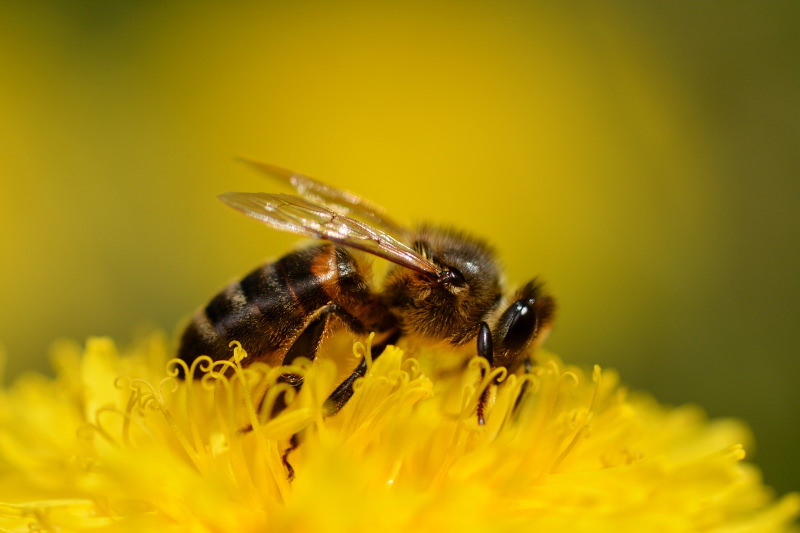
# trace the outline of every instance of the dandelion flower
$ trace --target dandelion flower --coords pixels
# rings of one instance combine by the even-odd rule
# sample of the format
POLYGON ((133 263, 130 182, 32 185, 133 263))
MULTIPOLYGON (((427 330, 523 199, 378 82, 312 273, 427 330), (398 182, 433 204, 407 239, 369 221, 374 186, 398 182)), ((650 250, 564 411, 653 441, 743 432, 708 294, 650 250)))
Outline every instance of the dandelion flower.
MULTIPOLYGON (((442 372, 435 352, 412 359, 393 346, 371 364, 350 402, 335 416, 325 417, 322 406, 339 373, 334 361, 301 362, 290 369, 305 376, 305 386, 274 419, 256 400, 266 391, 265 406, 282 390, 276 382, 282 369, 244 364, 246 354, 236 346, 228 362, 198 361, 204 377, 190 382, 177 380, 165 341, 156 335, 121 354, 109 339, 90 339, 84 350, 72 345, 60 345, 55 354, 56 377, 25 376, 0 393, 0 531, 259 531, 351 532, 356 531, 637 531, 770 532, 789 531, 800 507, 798 494, 776 501, 761 483, 757 469, 743 461, 750 434, 739 421, 708 421, 697 407, 665 408, 646 396, 626 393, 612 371, 586 371, 566 365, 554 356, 541 353, 531 374, 507 376, 494 390, 483 427, 476 422, 475 410, 484 361, 476 358, 462 372, 442 372), (290 437, 298 433, 302 444, 288 456, 297 476, 289 482, 282 457, 290 437)), ((369 353, 359 343, 350 359, 369 353)))

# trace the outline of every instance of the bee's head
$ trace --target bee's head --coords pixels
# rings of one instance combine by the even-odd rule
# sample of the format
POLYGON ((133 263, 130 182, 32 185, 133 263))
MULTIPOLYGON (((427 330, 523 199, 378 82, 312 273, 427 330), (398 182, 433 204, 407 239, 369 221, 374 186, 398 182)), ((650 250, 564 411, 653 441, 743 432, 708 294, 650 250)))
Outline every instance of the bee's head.
POLYGON ((459 232, 427 227, 423 227, 418 231, 412 247, 442 269, 436 277, 401 267, 395 267, 387 278, 385 293, 388 303, 398 316, 405 334, 437 340, 446 340, 454 344, 461 344, 473 336, 477 325, 499 302, 501 292, 499 274, 493 251, 485 242, 459 232))

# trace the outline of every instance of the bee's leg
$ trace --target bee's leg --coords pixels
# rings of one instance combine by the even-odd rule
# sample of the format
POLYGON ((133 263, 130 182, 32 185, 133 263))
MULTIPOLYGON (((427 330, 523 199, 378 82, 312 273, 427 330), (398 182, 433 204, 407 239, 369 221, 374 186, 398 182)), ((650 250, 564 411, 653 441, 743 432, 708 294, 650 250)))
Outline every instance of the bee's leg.
MULTIPOLYGON (((342 312, 338 305, 331 304, 321 316, 310 324, 293 345, 284 359, 284 364, 288 364, 294 358, 300 356, 309 356, 307 352, 299 351, 304 347, 309 348, 313 347, 313 354, 310 358, 313 360, 327 325, 327 321, 333 314, 342 312), (305 339, 307 331, 311 331, 305 339), (297 352, 293 353, 297 345, 297 352), (325 323, 317 323, 321 321, 325 323)), ((362 359, 361 363, 354 371, 326 400, 324 408, 326 414, 330 416, 337 413, 347 402, 353 394, 353 384, 356 379, 363 376, 366 371, 366 359, 362 359)), ((287 471, 287 476, 290 481, 294 479, 294 469, 288 459, 290 454, 298 447, 299 443, 298 433, 291 437, 289 445, 282 454, 282 461, 287 471)), ((373 360, 380 356, 387 346, 396 343, 400 336, 399 330, 396 330, 380 343, 371 347, 371 353, 373 360)), ((288 373, 280 376, 277 382, 291 383, 297 391, 302 385, 302 377, 288 373)), ((286 407, 283 393, 276 400, 270 415, 274 416, 286 407)), ((348 319, 353 319, 348 315, 348 319)))
MULTIPOLYGON (((353 387, 355 380, 365 375, 367 367, 367 361, 364 357, 351 375, 347 378, 330 394, 325 403, 324 408, 325 414, 329 416, 336 414, 349 400, 352 396, 354 392, 353 387)), ((381 342, 371 347, 371 356, 372 360, 377 359, 383 352, 388 345, 395 344, 401 336, 399 329, 395 329, 381 342)))
MULTIPOLYGON (((511 371, 516 371, 521 365, 525 374, 530 374, 534 363, 531 353, 547 334, 554 317, 556 304, 552 297, 543 293, 541 284, 533 279, 516 292, 516 299, 499 318, 494 327, 493 336, 497 344, 496 358, 511 371)), ((529 386, 527 379, 522 385, 515 401, 512 412, 516 412, 529 386)))
MULTIPOLYGON (((494 367, 494 357, 491 330, 486 322, 481 322, 479 326, 479 332, 477 338, 477 351, 479 356, 485 358, 488 362, 490 367, 494 367)), ((478 422, 481 426, 485 424, 485 410, 489 397, 489 392, 491 383, 481 391, 476 409, 478 422)), ((486 370, 481 368, 481 381, 485 376, 486 370)))
MULTIPOLYGON (((524 380, 521 385, 519 392, 515 400, 514 405, 512 409, 512 414, 516 414, 519 406, 530 385, 530 381, 524 380)), ((530 374, 532 370, 533 366, 533 360, 531 356, 526 356, 523 362, 523 374, 530 374)))
MULTIPOLYGON (((316 357, 317 352, 324 336, 329 327, 330 320, 335 315, 345 314, 338 304, 328 304, 315 313, 316 317, 309 322, 303 331, 295 340, 283 358, 282 365, 290 365, 299 357, 304 357, 313 361, 316 357)), ((285 373, 278 376, 277 383, 288 383, 295 391, 299 391, 303 383, 303 376, 292 373, 285 373)), ((281 393, 276 398, 270 413, 270 418, 274 417, 287 407, 285 393, 281 393)))
POLYGON ((293 481, 295 477, 295 472, 293 467, 289 461, 289 456, 299 445, 299 439, 298 434, 293 434, 289 441, 289 445, 283 452, 281 456, 282 463, 287 473, 287 478, 289 481, 293 481))
MULTIPOLYGON (((282 364, 289 365, 299 357, 305 357, 314 361, 322 339, 329 327, 331 318, 336 314, 346 321, 353 319, 336 304, 328 304, 316 312, 316 316, 295 340, 284 357, 282 364)), ((289 441, 289 445, 283 452, 281 458, 287 473, 287 477, 290 481, 294 479, 295 474, 294 469, 289 461, 289 456, 299 445, 299 434, 293 434, 289 441)), ((286 372, 280 375, 276 382, 289 384, 295 391, 299 391, 303 384, 303 377, 298 374, 286 372)), ((270 418, 274 418, 287 407, 286 398, 286 392, 281 392, 275 399, 270 412, 270 418)), ((262 411, 264 397, 257 411, 262 411)))

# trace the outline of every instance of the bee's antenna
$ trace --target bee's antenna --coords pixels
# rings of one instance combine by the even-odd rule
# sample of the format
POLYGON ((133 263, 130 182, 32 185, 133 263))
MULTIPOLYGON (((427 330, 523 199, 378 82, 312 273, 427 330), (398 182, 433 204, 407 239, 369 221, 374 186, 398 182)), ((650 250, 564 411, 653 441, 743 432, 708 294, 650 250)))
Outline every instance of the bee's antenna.
POLYGON ((494 366, 492 337, 490 329, 486 322, 481 322, 479 328, 477 339, 477 351, 479 356, 486 359, 492 367, 494 366))

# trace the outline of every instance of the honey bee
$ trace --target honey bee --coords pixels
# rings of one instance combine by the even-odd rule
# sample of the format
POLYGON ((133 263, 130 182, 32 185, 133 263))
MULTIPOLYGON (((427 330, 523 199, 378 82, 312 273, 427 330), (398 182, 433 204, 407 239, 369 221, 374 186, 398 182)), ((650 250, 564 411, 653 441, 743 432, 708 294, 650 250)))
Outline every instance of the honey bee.
MULTIPOLYGON (((408 338, 439 342, 459 347, 475 341, 477 353, 488 360, 492 368, 503 367, 513 371, 523 364, 530 369, 529 351, 551 327, 556 304, 535 279, 521 286, 510 298, 505 298, 495 253, 487 242, 457 230, 426 225, 411 230, 391 220, 382 208, 354 194, 279 167, 247 161, 256 168, 294 187, 298 195, 230 192, 219 196, 224 203, 271 227, 325 241, 288 254, 273 262, 264 264, 240 280, 229 285, 195 314, 182 336, 178 357, 189 364, 202 353, 216 360, 229 358, 231 341, 238 340, 249 355, 248 360, 290 364, 297 356, 314 360, 326 338, 336 329, 346 328, 356 334, 377 333, 371 356, 377 359, 386 346, 408 338), (356 250, 390 261, 390 267, 380 290, 375 290, 363 257, 356 250)), ((328 415, 338 412, 353 395, 353 382, 366 372, 366 360, 362 360, 348 378, 331 393, 325 405, 328 415)), ((299 390, 303 378, 286 373, 281 379, 299 390)), ((484 393, 477 407, 479 424, 483 424, 484 393)), ((279 401, 273 409, 285 408, 279 401)))

